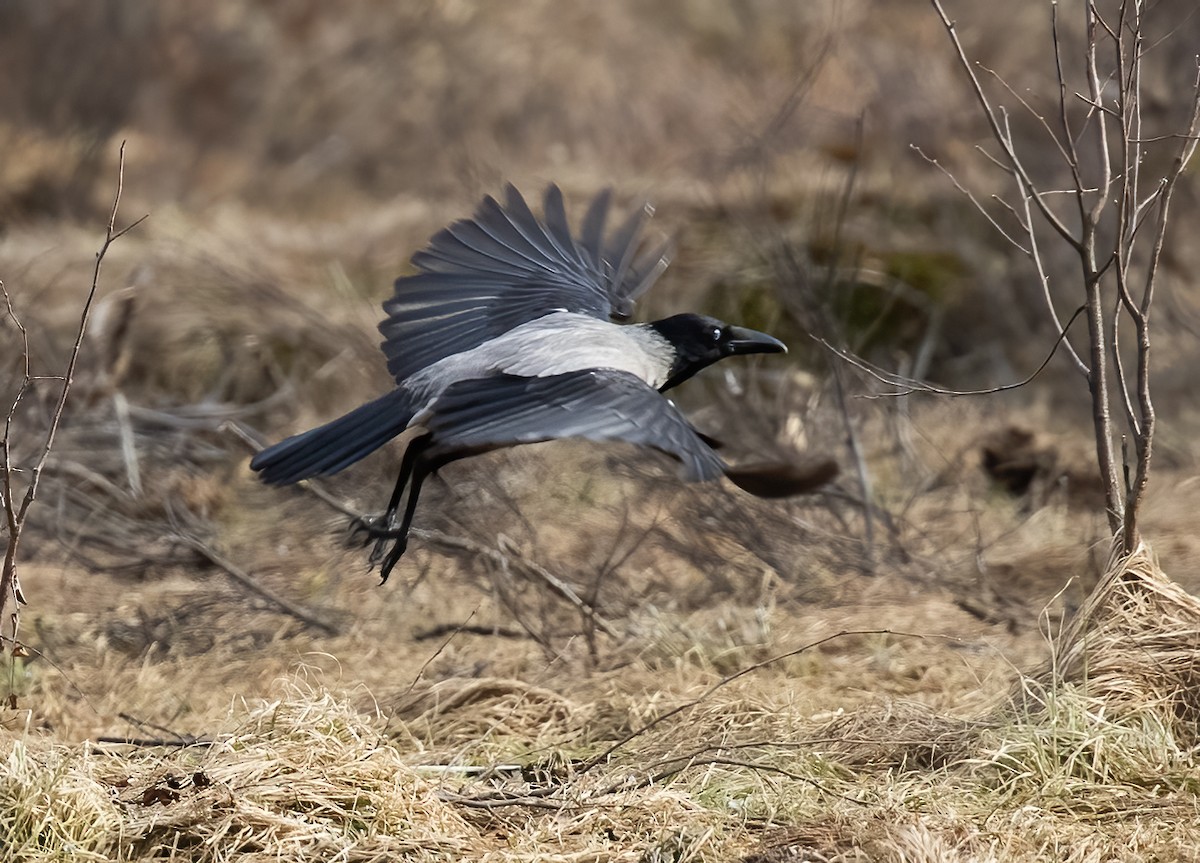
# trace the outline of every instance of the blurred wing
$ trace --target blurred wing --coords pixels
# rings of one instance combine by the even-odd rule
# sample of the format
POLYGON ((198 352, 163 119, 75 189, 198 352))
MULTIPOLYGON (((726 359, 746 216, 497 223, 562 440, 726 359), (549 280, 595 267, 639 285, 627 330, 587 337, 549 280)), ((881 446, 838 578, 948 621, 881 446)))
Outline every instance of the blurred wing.
POLYGON ((831 458, 818 456, 810 456, 793 460, 726 467, 726 475, 733 483, 746 492, 762 498, 785 498, 817 491, 837 477, 839 470, 838 463, 831 458))
POLYGON ((631 374, 609 370, 588 370, 544 377, 501 376, 463 381, 452 385, 432 404, 428 417, 420 421, 433 435, 434 444, 427 454, 432 459, 466 450, 484 451, 497 447, 574 437, 598 441, 623 441, 659 449, 683 463, 685 477, 691 480, 713 480, 724 474, 724 464, 668 399, 631 374))
POLYGON ((668 239, 655 246, 643 248, 638 238, 641 230, 653 215, 653 208, 647 205, 629 216, 613 235, 603 252, 601 266, 611 304, 610 317, 614 320, 624 322, 632 318, 635 303, 654 283, 669 264, 674 243, 668 239))
POLYGON ((634 304, 666 267, 667 244, 642 252, 639 233, 651 214, 647 207, 634 213, 604 244, 604 227, 612 194, 603 191, 589 206, 578 241, 571 234, 560 189, 552 184, 545 193, 542 221, 536 218, 519 192, 509 184, 503 205, 488 195, 472 218, 458 221, 434 236, 427 247, 411 260, 419 273, 397 279, 392 297, 383 304, 387 316, 380 326, 388 368, 398 382, 442 358, 479 346, 517 326, 556 311, 570 311, 603 319, 628 320, 634 304))

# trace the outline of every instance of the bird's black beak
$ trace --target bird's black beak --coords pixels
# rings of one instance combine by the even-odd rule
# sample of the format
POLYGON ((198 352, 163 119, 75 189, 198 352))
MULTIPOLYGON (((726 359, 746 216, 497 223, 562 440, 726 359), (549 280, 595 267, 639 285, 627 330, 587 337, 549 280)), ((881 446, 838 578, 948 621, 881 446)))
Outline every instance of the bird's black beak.
POLYGON ((735 326, 730 326, 727 331, 730 338, 725 344, 729 355, 738 355, 762 353, 787 353, 787 347, 783 342, 767 334, 749 329, 735 326))

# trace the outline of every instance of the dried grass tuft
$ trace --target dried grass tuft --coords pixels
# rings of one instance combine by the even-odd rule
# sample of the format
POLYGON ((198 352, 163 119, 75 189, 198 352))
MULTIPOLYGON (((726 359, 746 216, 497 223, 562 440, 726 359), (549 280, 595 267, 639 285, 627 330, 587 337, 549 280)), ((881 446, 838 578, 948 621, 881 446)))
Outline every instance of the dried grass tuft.
POLYGON ((1114 552, 1104 575, 1055 645, 1049 663, 1020 684, 1012 700, 1027 712, 1044 711, 1048 705, 1046 694, 1068 685, 1097 702, 1110 717, 1143 716, 1148 710, 1157 714, 1182 747, 1200 744, 1200 600, 1169 579, 1159 566, 1149 548, 1143 544, 1126 556, 1114 552))
POLYGON ((109 777, 124 815, 121 842, 127 856, 139 859, 175 855, 188 848, 187 859, 198 861, 320 859, 383 861, 407 854, 412 859, 456 859, 476 849, 477 832, 453 806, 440 800, 437 787, 405 762, 399 750, 383 736, 380 717, 362 714, 329 693, 292 683, 282 698, 253 709, 239 728, 204 751, 193 749, 165 755, 154 749, 111 761, 109 777))
POLYGON ((429 686, 408 691, 394 698, 381 701, 380 707, 396 721, 403 722, 405 733, 427 741, 429 746, 446 747, 468 746, 478 755, 494 742, 500 749, 494 755, 501 756, 512 741, 519 741, 518 749, 546 749, 564 743, 579 734, 591 711, 550 690, 513 679, 495 678, 450 678, 429 686))
POLYGON ((0 844, 7 860, 70 861, 107 860, 108 856, 102 852, 119 829, 120 815, 106 785, 97 780, 94 774, 95 759, 86 754, 81 757, 67 747, 49 745, 26 737, 0 738, 0 844))
POLYGON ((1200 601, 1168 579, 1144 544, 1128 555, 1114 553, 1102 578, 1061 636, 1052 638, 1052 656, 1041 669, 1018 680, 1006 703, 991 716, 993 730, 986 731, 979 740, 978 756, 964 761, 965 773, 982 782, 982 787, 1016 800, 1064 798, 1066 810, 1087 817, 1128 810, 1139 796, 1149 808, 1176 805, 1167 795, 1182 793, 1188 801, 1196 788, 1194 775, 1198 752, 1197 719, 1200 715, 1200 601))
POLYGON ((838 716, 815 735, 830 740, 826 753, 843 764, 858 769, 928 770, 941 768, 962 757, 976 741, 983 723, 944 715, 921 703, 889 700, 880 701, 856 711, 838 716))

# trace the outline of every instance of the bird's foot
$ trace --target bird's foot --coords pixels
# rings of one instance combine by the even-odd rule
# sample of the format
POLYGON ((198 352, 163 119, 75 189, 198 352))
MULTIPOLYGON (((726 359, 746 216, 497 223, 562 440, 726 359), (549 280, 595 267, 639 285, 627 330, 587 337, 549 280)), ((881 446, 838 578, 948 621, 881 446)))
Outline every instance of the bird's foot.
POLYGON ((385 513, 377 516, 358 516, 352 519, 349 526, 349 534, 351 539, 356 540, 362 537, 363 545, 379 540, 400 539, 407 535, 407 530, 395 527, 395 513, 385 513))
POLYGON ((383 559, 380 571, 381 577, 381 584, 386 583, 392 570, 396 565, 405 552, 407 545, 407 538, 394 542, 391 549, 383 559))
POLYGON ((405 552, 407 547, 407 534, 394 539, 382 538, 377 540, 368 558, 371 566, 380 565, 381 584, 386 583, 391 572, 405 552))
POLYGON ((392 570, 406 551, 409 532, 406 528, 395 527, 393 512, 377 516, 360 516, 353 519, 350 524, 350 540, 360 540, 363 546, 374 544, 367 561, 373 566, 381 565, 381 583, 386 582, 392 570))

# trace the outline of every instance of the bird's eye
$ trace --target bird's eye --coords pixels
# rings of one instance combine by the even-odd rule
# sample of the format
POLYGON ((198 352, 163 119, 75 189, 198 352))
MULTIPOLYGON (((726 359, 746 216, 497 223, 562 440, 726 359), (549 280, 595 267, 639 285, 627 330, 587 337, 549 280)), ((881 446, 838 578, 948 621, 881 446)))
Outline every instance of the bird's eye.
POLYGON ((721 328, 717 327, 713 327, 711 331, 711 336, 714 341, 720 341, 723 334, 721 328))

